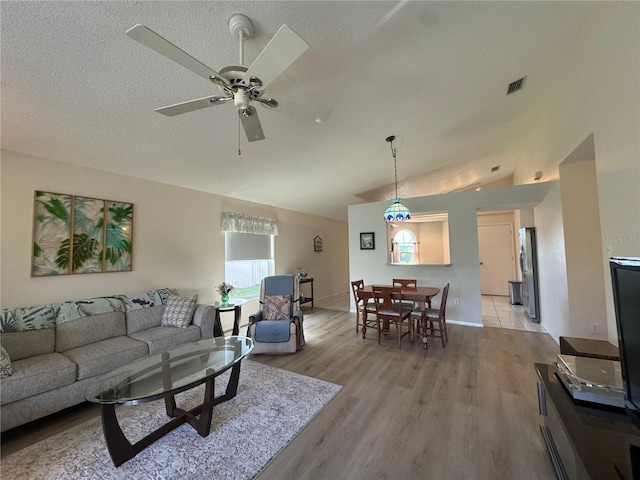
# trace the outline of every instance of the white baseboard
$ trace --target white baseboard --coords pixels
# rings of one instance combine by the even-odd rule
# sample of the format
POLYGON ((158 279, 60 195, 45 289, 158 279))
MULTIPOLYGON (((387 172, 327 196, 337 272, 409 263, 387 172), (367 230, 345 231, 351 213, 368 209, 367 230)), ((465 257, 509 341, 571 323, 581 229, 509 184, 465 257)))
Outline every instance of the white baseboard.
POLYGON ((446 322, 448 324, 453 324, 465 326, 476 327, 483 328, 484 326, 485 325, 476 323, 468 322, 467 322, 452 320, 447 319, 446 322))

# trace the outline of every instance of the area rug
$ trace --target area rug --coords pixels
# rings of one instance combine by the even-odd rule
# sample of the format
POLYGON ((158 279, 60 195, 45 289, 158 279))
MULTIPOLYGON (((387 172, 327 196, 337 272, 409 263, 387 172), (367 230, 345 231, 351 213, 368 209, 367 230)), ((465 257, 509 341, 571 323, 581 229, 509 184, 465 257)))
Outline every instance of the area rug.
MULTIPOLYGON (((182 425, 118 468, 114 467, 105 445, 100 418, 95 418, 8 456, 0 462, 0 474, 3 480, 50 479, 137 479, 251 479, 258 475, 262 470, 340 390, 341 386, 244 359, 242 366, 237 397, 214 407, 210 436, 203 438, 189 425, 182 425)), ((167 421, 163 400, 133 406, 117 407, 117 414, 125 435, 133 443, 167 421)), ((202 386, 175 396, 180 408, 191 408, 202 402, 204 390, 202 386)), ((216 379, 216 395, 224 393, 228 379, 229 372, 216 379)))

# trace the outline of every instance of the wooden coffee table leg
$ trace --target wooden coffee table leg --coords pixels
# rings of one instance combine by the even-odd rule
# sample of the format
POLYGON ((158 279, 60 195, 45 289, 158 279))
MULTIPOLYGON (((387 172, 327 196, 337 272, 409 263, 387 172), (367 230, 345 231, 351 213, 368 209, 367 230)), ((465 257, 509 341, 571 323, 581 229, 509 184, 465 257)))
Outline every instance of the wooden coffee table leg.
POLYGON ((115 411, 115 404, 102 404, 101 416, 106 446, 115 466, 118 467, 136 455, 141 451, 159 439, 184 423, 189 423, 201 436, 206 437, 210 432, 213 408, 215 405, 235 397, 238 387, 241 361, 233 366, 225 394, 214 397, 215 378, 212 374, 205 381, 205 397, 203 403, 192 409, 188 412, 176 407, 174 395, 170 395, 165 398, 165 405, 168 416, 176 417, 134 444, 127 439, 120 426, 115 411))
POLYGON ((122 431, 118 422, 115 412, 115 406, 112 404, 102 405, 101 415, 106 445, 113 462, 116 467, 121 465, 134 456, 140 451, 135 451, 132 444, 128 440, 122 431))

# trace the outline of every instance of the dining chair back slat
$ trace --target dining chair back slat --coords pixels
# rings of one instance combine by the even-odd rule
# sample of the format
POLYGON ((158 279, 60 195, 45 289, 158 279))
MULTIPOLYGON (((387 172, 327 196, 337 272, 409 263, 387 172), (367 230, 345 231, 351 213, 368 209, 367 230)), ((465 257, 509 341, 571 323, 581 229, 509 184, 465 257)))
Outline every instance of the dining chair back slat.
POLYGON ((393 285, 396 286, 413 287, 417 287, 417 279, 402 279, 394 278, 393 281, 393 285))

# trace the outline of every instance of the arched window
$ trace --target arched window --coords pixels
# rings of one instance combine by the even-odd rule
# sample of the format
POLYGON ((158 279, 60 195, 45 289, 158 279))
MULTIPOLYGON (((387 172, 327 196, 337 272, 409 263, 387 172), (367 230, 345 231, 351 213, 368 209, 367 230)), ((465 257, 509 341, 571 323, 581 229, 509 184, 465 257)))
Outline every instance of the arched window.
POLYGON ((415 235, 411 230, 401 229, 393 236, 393 263, 401 263, 408 264, 417 263, 417 243, 415 235))

